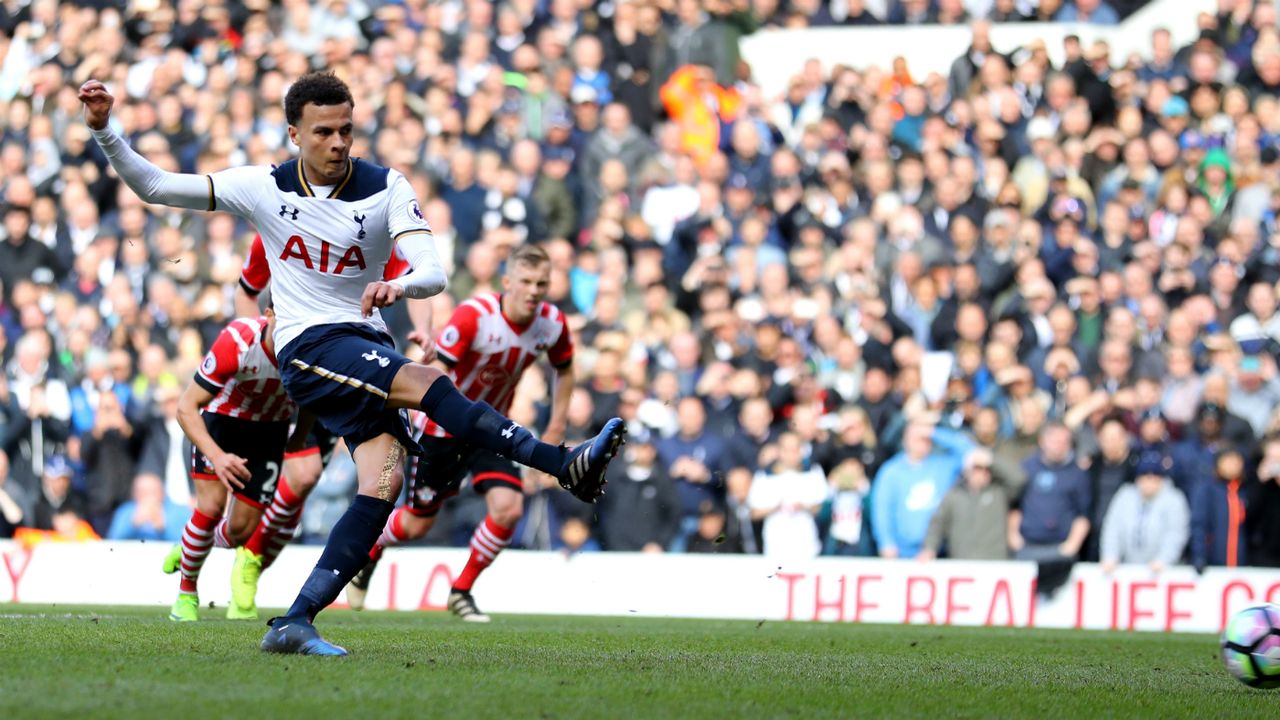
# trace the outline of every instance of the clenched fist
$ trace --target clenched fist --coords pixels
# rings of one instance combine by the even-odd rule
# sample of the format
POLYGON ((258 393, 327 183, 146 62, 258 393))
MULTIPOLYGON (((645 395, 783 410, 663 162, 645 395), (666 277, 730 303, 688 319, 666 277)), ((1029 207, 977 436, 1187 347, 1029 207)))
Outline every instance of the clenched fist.
POLYGON ((100 81, 91 79, 83 84, 78 93, 78 97, 85 106, 86 123, 91 129, 98 130, 104 129, 107 125, 115 98, 108 92, 104 84, 100 81))

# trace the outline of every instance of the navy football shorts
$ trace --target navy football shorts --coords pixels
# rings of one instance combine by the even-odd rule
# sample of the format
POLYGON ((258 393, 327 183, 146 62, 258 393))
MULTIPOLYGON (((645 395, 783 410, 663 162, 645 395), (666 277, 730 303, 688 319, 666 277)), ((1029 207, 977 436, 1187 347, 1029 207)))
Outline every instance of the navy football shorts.
POLYGON ((412 437, 406 412, 387 407, 387 402, 393 381, 400 368, 411 361, 395 350, 393 338, 362 323, 336 323, 310 327, 278 352, 279 369, 287 393, 301 408, 310 413, 331 433, 344 438, 351 453, 359 444, 385 433, 393 434, 412 455, 422 451, 412 437))

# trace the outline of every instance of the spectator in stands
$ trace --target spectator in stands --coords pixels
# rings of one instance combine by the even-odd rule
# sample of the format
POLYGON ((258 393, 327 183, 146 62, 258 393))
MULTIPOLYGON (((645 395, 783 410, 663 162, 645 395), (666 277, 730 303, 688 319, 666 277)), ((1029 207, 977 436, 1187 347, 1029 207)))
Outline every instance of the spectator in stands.
POLYGON ((1104 572, 1111 572, 1119 564, 1145 564, 1156 573, 1181 561, 1190 532, 1190 514, 1186 499, 1169 478, 1170 458, 1149 452, 1136 462, 1134 483, 1123 486, 1117 491, 1103 519, 1100 544, 1100 558, 1104 572))
POLYGON ((871 523, 880 557, 889 558, 914 558, 922 547, 932 515, 960 473, 963 461, 972 444, 965 436, 947 428, 936 426, 935 418, 921 417, 911 421, 903 435, 903 450, 882 465, 873 483, 871 493, 871 523))
POLYGON ((823 554, 843 556, 875 556, 870 521, 869 498, 871 484, 865 467, 859 459, 848 458, 827 472, 830 490, 824 512, 820 517, 820 523, 828 528, 823 554))
POLYGON ((1086 472, 1090 482, 1091 511, 1089 516, 1091 529, 1084 548, 1083 559, 1096 562, 1099 558, 1099 540, 1104 519, 1114 497, 1120 489, 1135 480, 1135 469, 1137 458, 1131 450, 1131 437, 1120 415, 1112 414, 1104 419, 1097 431, 1098 452, 1087 460, 1086 472))
POLYGON ((175 379, 160 380, 152 393, 155 410, 140 430, 142 438, 136 465, 136 472, 157 475, 163 479, 168 500, 179 505, 188 506, 193 498, 191 483, 187 469, 189 462, 189 443, 177 421, 178 400, 181 393, 175 379))
POLYGON ((12 537, 16 529, 22 525, 27 515, 31 513, 31 502, 16 485, 7 486, 9 472, 8 457, 0 450, 0 538, 7 538, 12 537))
POLYGON ((664 466, 658 464, 654 439, 650 431, 637 423, 632 423, 628 435, 628 443, 623 452, 622 462, 614 462, 609 469, 609 491, 600 502, 600 508, 603 546, 606 550, 663 552, 679 531, 682 517, 680 497, 664 466))
POLYGON ((1205 402, 1198 410, 1195 428, 1189 429, 1187 438, 1175 446, 1173 452, 1175 470, 1173 476, 1176 485, 1193 501, 1196 496, 1196 486, 1202 482, 1214 477, 1218 456, 1234 446, 1222 436, 1226 411, 1217 403, 1205 402))
POLYGON ((675 482, 681 501, 682 525, 671 547, 675 551, 681 551, 688 536, 695 532, 700 507, 703 501, 721 499, 723 495, 722 461, 724 452, 722 439, 705 430, 706 413, 701 400, 695 397, 685 397, 679 401, 677 411, 678 431, 676 435, 657 442, 658 457, 675 482))
POLYGON ((1272 435, 1263 442, 1262 456, 1258 464, 1257 475, 1259 481, 1247 501, 1249 512, 1246 522, 1249 536, 1249 560, 1252 565, 1271 567, 1280 567, 1280 437, 1272 435))
POLYGON ((54 517, 62 513, 71 513, 81 520, 85 518, 87 505, 82 494, 72 487, 73 470, 64 457, 56 455, 47 459, 43 464, 40 494, 36 502, 35 509, 28 526, 38 530, 56 530, 54 517))
POLYGON ((553 548, 559 550, 567 555, 572 555, 583 552, 599 552, 601 548, 600 544, 591 534, 590 526, 582 519, 578 517, 567 517, 561 525, 557 543, 553 543, 553 548))
POLYGON ((1120 21, 1119 14, 1104 0, 1068 0, 1057 13, 1053 19, 1059 22, 1081 22, 1102 25, 1117 25, 1120 21))
POLYGON ((816 557, 821 551, 817 525, 814 518, 826 498, 828 490, 825 476, 819 467, 807 466, 804 447, 799 436, 791 432, 786 432, 778 437, 775 460, 755 475, 747 501, 754 519, 763 521, 763 554, 776 558, 797 559, 816 557))
POLYGON ((158 476, 151 474, 138 474, 133 481, 131 499, 119 505, 114 514, 108 532, 103 536, 110 540, 151 540, 176 542, 181 539, 189 509, 168 501, 165 496, 163 482, 158 476))
POLYGON ((922 560, 933 560, 945 549, 946 557, 965 560, 1005 560, 1009 556, 1006 525, 1009 509, 1009 501, 1004 487, 992 483, 993 455, 988 449, 978 447, 969 451, 964 460, 963 481, 952 487, 943 498, 932 518, 918 558, 922 560))
POLYGON ((1259 437, 1265 432, 1272 413, 1280 401, 1280 380, 1277 376, 1275 358, 1269 354, 1245 354, 1240 359, 1235 372, 1227 407, 1230 412, 1246 420, 1253 429, 1255 436, 1259 437))
POLYGON ((1008 522, 1009 544, 1016 558, 1038 562, 1072 560, 1080 553, 1090 528, 1091 494, 1087 477, 1075 463, 1072 434, 1064 425, 1054 422, 1046 425, 1040 432, 1039 453, 1024 463, 1025 485, 1008 522))
POLYGON ((125 416, 121 401, 114 392, 107 390, 97 394, 98 403, 92 428, 81 438, 81 457, 88 488, 88 518, 100 535, 106 535, 112 523, 116 508, 130 497, 131 490, 136 497, 137 482, 133 475, 138 442, 133 428, 125 416))
POLYGON ((723 505, 707 500, 700 509, 698 529, 689 542, 687 552, 695 554, 726 554, 743 552, 740 536, 732 536, 726 533, 727 514, 723 505))
POLYGON ((69 434, 70 404, 65 382, 49 376, 50 345, 47 335, 41 332, 28 332, 19 340, 14 350, 7 387, 15 400, 19 411, 11 416, 6 431, 6 443, 4 449, 10 457, 12 478, 26 489, 37 492, 45 455, 63 449, 69 434))
POLYGON ((1194 485, 1190 502, 1191 516, 1190 560, 1198 571, 1210 566, 1238 567, 1247 564, 1247 537, 1245 523, 1248 509, 1247 503, 1253 484, 1246 474, 1246 467, 1243 455, 1235 448, 1228 448, 1217 455, 1213 475, 1194 485))

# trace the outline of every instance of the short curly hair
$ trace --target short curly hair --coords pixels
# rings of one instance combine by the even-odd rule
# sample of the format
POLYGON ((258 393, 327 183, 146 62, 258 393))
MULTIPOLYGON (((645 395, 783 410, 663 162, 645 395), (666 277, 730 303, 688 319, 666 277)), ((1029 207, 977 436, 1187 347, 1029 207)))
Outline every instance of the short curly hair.
POLYGON ((312 103, 322 106, 339 105, 345 103, 354 106, 354 100, 347 84, 330 71, 308 73, 296 81, 287 92, 284 103, 285 107, 286 119, 289 125, 297 126, 301 119, 304 106, 312 103))

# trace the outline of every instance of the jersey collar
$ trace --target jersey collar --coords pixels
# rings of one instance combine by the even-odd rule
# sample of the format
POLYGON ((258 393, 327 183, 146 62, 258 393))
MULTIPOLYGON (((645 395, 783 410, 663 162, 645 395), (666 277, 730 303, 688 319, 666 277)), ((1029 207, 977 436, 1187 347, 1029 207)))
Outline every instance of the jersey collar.
MULTIPOLYGON (((338 197, 350 180, 353 174, 354 167, 354 163, 349 156, 346 174, 342 181, 335 185, 333 189, 326 198, 331 199, 338 197)), ((307 197, 317 197, 306 178, 304 170, 304 164, 301 158, 298 158, 297 167, 298 178, 301 186, 304 192, 307 197)))
POLYGON ((502 306, 502 301, 504 296, 503 292, 498 294, 499 308, 499 313, 505 322, 518 334, 522 334, 532 326, 538 317, 538 309, 535 309, 534 317, 526 324, 522 325, 517 323, 508 316, 502 306))

